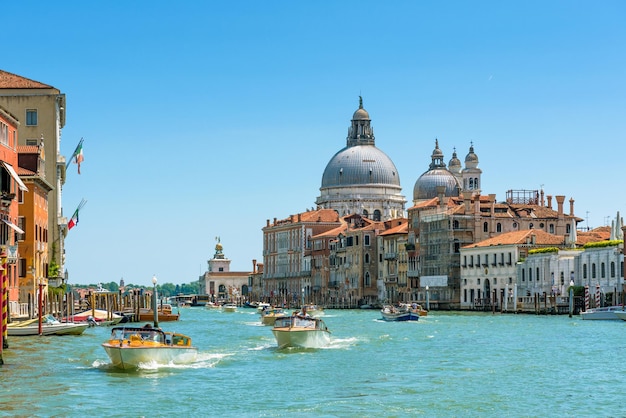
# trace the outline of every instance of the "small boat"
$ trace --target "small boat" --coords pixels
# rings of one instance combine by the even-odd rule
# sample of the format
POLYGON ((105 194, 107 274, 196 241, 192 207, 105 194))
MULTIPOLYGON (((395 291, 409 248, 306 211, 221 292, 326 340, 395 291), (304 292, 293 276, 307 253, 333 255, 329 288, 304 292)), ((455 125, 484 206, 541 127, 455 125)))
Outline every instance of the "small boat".
POLYGON ((305 312, 309 315, 315 317, 323 316, 324 314, 324 310, 321 306, 313 304, 303 305, 303 312, 305 312))
POLYGON ((159 365, 178 364, 187 364, 195 362, 197 358, 197 348, 192 346, 190 337, 182 334, 165 332, 159 328, 153 328, 148 326, 140 327, 122 327, 113 327, 109 340, 102 344, 114 367, 125 370, 136 369, 142 364, 155 363, 159 365))
POLYGON ((261 311, 261 322, 265 325, 269 325, 273 326, 277 318, 281 318, 287 315, 282 308, 268 308, 261 311))
POLYGON ((615 316, 619 319, 622 320, 626 321, 626 311, 621 310, 617 311, 618 310, 614 311, 613 311, 615 316))
POLYGON ((415 307, 409 304, 404 304, 404 303, 397 306, 389 305, 384 306, 381 310, 382 319, 386 321, 418 321, 420 316, 420 311, 415 307))
POLYGON ((94 309, 92 310, 88 310, 83 312, 77 313, 68 318, 68 322, 88 322, 95 321, 99 325, 116 325, 122 321, 123 316, 115 313, 104 310, 98 309, 94 309))
POLYGON ((227 303, 223 305, 222 306, 222 310, 225 312, 236 312, 237 310, 237 305, 233 303, 227 303))
POLYGON ((271 306, 269 303, 263 302, 258 302, 257 301, 256 308, 259 312, 267 308, 271 308, 271 306))
MULTIPOLYGON (((157 311, 158 317, 158 321, 161 322, 175 321, 179 320, 180 313, 172 313, 172 304, 161 304, 157 311)), ((139 313, 139 321, 145 321, 149 322, 154 320, 154 311, 151 309, 141 309, 139 313)))
MULTIPOLYGON (((51 315, 46 315, 42 317, 41 332, 42 330, 42 335, 81 335, 89 326, 88 322, 82 323, 60 322, 51 315)), ((20 322, 12 323, 7 325, 7 332, 8 336, 34 336, 39 335, 39 321, 38 318, 20 322)))
POLYGON ((278 348, 294 347, 297 348, 322 348, 330 344, 330 332, 322 319, 309 316, 310 315, 293 314, 295 315, 276 318, 272 331, 278 344, 278 348))
POLYGON ((221 306, 219 304, 212 302, 208 302, 205 304, 205 308, 208 309, 221 309, 221 306))
POLYGON ((594 308, 590 309, 586 311, 582 311, 580 314, 583 320, 618 320, 621 318, 616 314, 619 312, 624 312, 625 310, 624 306, 620 305, 612 306, 594 308))

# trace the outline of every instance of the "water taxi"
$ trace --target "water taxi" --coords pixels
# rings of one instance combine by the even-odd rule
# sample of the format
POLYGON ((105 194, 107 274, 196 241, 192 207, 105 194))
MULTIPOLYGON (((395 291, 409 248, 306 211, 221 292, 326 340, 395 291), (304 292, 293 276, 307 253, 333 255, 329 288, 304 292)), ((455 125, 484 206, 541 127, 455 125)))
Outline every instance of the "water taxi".
POLYGON ((418 321, 420 316, 420 311, 416 306, 408 304, 403 303, 397 306, 389 305, 385 305, 381 310, 381 315, 383 320, 388 321, 418 321))
POLYGON ((192 345, 190 337, 176 333, 165 332, 159 328, 145 327, 113 327, 109 341, 102 344, 114 367, 125 370, 136 369, 142 364, 156 363, 160 365, 177 364, 187 364, 195 362, 197 358, 197 348, 192 345))
MULTIPOLYGON (((177 321, 180 317, 180 313, 173 313, 171 304, 161 304, 157 310, 158 322, 177 321)), ((139 313, 139 321, 144 321, 148 322, 154 320, 154 313, 153 309, 141 309, 139 313)))
POLYGON ((287 316, 280 318, 276 318, 272 331, 278 344, 278 348, 294 347, 297 348, 322 348, 330 345, 330 332, 322 319, 300 314, 294 314, 291 316, 287 316))

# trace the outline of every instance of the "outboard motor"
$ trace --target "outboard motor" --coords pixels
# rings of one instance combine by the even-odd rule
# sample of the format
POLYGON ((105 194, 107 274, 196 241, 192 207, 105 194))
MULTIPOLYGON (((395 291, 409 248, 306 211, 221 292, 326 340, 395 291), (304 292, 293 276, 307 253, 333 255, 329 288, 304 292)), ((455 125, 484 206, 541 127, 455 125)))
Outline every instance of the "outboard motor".
POLYGON ((89 327, 92 327, 99 326, 99 325, 96 320, 95 320, 93 316, 89 315, 87 319, 87 321, 89 325, 89 327))

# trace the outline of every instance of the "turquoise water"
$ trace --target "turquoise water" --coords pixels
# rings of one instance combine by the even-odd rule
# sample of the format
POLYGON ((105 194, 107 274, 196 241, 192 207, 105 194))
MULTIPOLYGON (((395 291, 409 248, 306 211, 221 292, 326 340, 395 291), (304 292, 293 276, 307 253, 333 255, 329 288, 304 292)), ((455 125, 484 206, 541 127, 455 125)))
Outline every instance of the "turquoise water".
POLYGON ((377 416, 391 417, 412 416, 458 417, 624 416, 625 365, 621 354, 626 342, 626 324, 622 321, 583 321, 577 317, 434 312, 417 322, 391 323, 381 321, 379 312, 360 310, 328 310, 324 319, 332 334, 330 347, 319 350, 278 350, 270 328, 261 324, 255 310, 245 309, 232 313, 185 307, 178 322, 160 323, 164 329, 189 334, 200 351, 198 361, 192 365, 146 369, 135 372, 120 372, 110 368, 106 354, 100 345, 111 331, 108 327, 90 328, 82 336, 12 337, 3 353, 5 365, 0 367, 0 416, 135 417, 173 416, 330 417, 377 416))

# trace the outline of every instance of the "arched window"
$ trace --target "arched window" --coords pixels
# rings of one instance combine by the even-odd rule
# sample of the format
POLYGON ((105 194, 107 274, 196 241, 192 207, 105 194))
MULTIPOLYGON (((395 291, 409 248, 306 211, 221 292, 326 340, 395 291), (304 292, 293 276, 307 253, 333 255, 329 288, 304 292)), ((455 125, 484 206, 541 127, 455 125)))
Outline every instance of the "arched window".
POLYGON ((374 221, 380 221, 381 219, 381 214, 380 210, 375 210, 374 213, 374 221))
POLYGON ((488 232, 488 223, 486 222, 484 222, 483 227, 483 232, 486 232, 484 233, 488 232))
POLYGON ((522 274, 522 282, 526 281, 525 280, 525 271, 523 268, 521 272, 522 274))
POLYGON ((369 214, 367 210, 364 209, 362 213, 362 215, 364 218, 368 218, 369 214))
POLYGON ((529 229, 533 229, 534 228, 534 224, 532 223, 529 224, 529 229))
POLYGON ((549 233, 554 234, 555 229, 554 228, 554 224, 549 224, 549 233))
POLYGON ((611 276, 613 279, 615 276, 615 262, 611 262, 610 266, 610 270, 611 276))
POLYGON ((371 281, 369 272, 366 272, 364 278, 364 286, 368 287, 371 286, 371 281))
POLYGON ((532 270, 530 267, 528 270, 529 281, 532 281, 532 270))
POLYGON ((458 220, 454 220, 453 223, 453 229, 459 229, 459 222, 458 220))
POLYGON ((496 231, 499 233, 502 232, 502 227, 501 223, 497 223, 496 227, 496 231))
POLYGON ((591 278, 593 279, 596 278, 596 264, 594 263, 592 263, 592 267, 591 276, 592 274, 591 278))
POLYGON ((479 188, 479 185, 478 178, 474 178, 474 188, 477 189, 479 188))
POLYGON ((366 264, 369 264, 370 262, 370 257, 369 253, 366 253, 364 259, 366 264))
POLYGON ((566 233, 569 233, 567 234, 571 233, 571 227, 568 223, 566 226, 566 233))
POLYGON ((585 264, 583 264, 583 278, 586 279, 587 279, 587 265, 585 264))
POLYGON ((605 278, 606 273, 605 270, 605 264, 603 261, 601 264, 601 278, 605 278))

